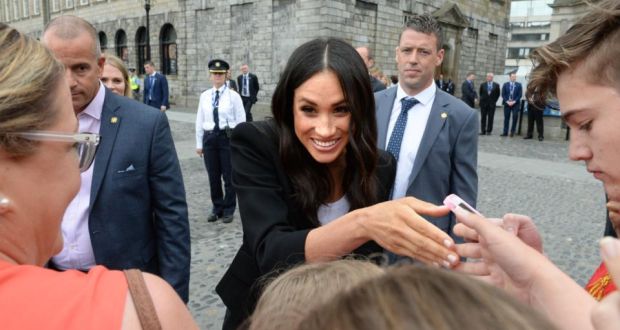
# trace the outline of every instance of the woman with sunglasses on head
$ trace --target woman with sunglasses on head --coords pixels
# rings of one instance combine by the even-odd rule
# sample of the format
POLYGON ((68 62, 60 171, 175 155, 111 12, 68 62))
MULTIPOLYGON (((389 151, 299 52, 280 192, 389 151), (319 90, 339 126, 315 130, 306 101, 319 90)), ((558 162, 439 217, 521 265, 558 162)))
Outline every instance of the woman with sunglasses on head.
POLYGON ((259 280, 276 270, 305 262, 334 260, 351 253, 369 256, 386 250, 414 258, 426 263, 451 267, 458 263, 458 257, 453 250, 454 243, 448 235, 421 217, 418 213, 434 216, 446 215, 449 209, 425 203, 410 197, 382 203, 390 198, 397 163, 389 154, 376 148, 375 106, 367 69, 362 59, 353 47, 342 40, 331 38, 313 40, 302 45, 293 52, 281 76, 272 99, 273 120, 240 124, 233 132, 231 143, 234 187, 238 195, 244 237, 242 245, 216 290, 228 308, 224 323, 224 329, 233 329, 251 314, 258 294, 259 280))
POLYGON ((196 328, 188 311, 174 291, 167 283, 153 275, 143 274, 147 290, 136 296, 128 291, 128 282, 123 272, 111 271, 99 266, 93 268, 86 274, 76 270, 59 272, 41 267, 63 248, 63 240, 60 227, 64 211, 80 187, 80 171, 85 171, 91 166, 99 139, 97 134, 76 133, 78 125, 73 109, 69 87, 64 77, 64 68, 39 42, 0 22, 0 88, 0 185, 0 308, 3 312, 2 329, 119 329, 142 329, 139 315, 149 315, 151 321, 160 322, 163 327, 196 328), (149 304, 149 298, 144 299, 143 293, 150 294, 154 313, 137 313, 149 304))

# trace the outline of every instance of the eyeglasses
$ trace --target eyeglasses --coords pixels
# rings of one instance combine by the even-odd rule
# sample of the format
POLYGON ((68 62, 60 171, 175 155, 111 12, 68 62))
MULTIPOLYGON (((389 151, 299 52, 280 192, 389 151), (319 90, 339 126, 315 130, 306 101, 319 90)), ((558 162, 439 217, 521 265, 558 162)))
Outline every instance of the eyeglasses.
POLYGON ((40 131, 31 131, 27 132, 10 133, 7 135, 15 135, 29 140, 48 141, 70 142, 74 143, 73 147, 78 155, 79 163, 79 168, 81 172, 88 170, 92 163, 100 140, 100 135, 93 133, 67 133, 40 131))

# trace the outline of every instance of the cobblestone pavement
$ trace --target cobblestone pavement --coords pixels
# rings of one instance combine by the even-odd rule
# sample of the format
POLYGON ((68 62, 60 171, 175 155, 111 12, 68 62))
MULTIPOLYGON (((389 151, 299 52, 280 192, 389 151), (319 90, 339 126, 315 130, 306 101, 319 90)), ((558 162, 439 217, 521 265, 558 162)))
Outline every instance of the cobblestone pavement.
MULTIPOLYGON (((557 118, 545 118, 545 141, 525 140, 520 136, 499 138, 502 120, 502 112, 499 108, 496 113, 494 135, 479 137, 479 184, 478 209, 488 216, 501 216, 508 212, 527 214, 534 218, 544 236, 545 254, 583 286, 600 261, 596 242, 602 235, 605 217, 604 204, 604 192, 601 184, 587 173, 583 164, 569 161, 567 157, 567 144, 557 118)), ((224 224, 220 221, 207 224, 206 217, 210 209, 209 191, 207 177, 202 160, 195 155, 194 129, 195 109, 175 109, 168 113, 183 172, 186 187, 190 218, 192 246, 192 259, 189 308, 202 329, 220 329, 225 308, 213 289, 231 261, 241 242, 242 235, 238 212, 232 224, 224 224)), ((264 117, 268 111, 267 107, 258 105, 253 111, 256 119, 264 117)))

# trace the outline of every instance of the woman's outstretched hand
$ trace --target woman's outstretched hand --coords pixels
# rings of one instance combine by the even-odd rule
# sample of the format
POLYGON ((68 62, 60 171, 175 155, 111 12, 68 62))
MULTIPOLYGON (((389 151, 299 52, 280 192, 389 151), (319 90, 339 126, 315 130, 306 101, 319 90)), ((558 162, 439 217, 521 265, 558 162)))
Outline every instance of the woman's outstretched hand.
POLYGON ((410 197, 381 203, 360 210, 362 218, 361 224, 369 237, 385 249, 398 255, 410 257, 428 264, 432 264, 437 266, 452 267, 459 263, 459 257, 455 250, 455 244, 451 237, 421 216, 425 215, 433 217, 445 216, 450 210, 445 206, 439 206, 410 197))

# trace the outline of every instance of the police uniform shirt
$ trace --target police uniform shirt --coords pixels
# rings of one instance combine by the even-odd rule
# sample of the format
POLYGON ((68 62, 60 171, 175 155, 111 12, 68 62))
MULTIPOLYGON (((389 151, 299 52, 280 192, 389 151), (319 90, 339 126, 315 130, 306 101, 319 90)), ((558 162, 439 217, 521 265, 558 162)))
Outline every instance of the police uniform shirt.
MULTIPOLYGON (((219 127, 222 131, 226 126, 233 128, 238 124, 246 121, 245 111, 243 105, 240 95, 229 88, 224 84, 218 89, 220 93, 219 98, 218 114, 219 122, 219 127)), ((197 111, 196 126, 196 149, 202 149, 204 131, 212 131, 215 126, 213 118, 213 102, 216 95, 215 88, 210 88, 201 94, 197 111)))

